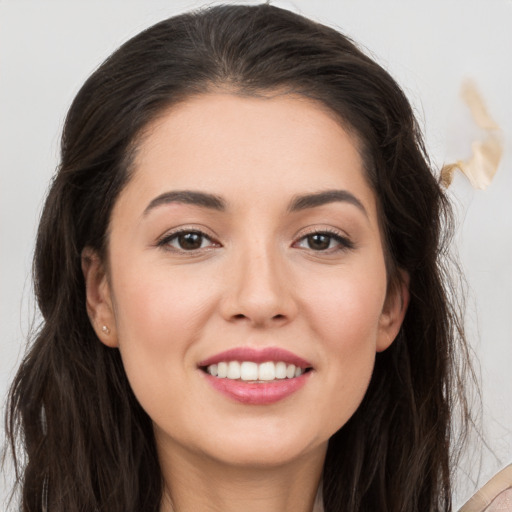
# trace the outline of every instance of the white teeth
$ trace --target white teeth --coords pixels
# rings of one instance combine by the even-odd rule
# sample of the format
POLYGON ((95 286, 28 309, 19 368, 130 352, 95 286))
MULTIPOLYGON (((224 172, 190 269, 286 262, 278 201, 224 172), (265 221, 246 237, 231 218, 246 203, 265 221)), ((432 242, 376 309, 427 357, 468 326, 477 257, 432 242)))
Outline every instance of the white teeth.
POLYGON ((266 381, 274 380, 275 378, 275 363, 271 362, 267 362, 260 364, 258 370, 258 374, 259 380, 266 381))
POLYGON ((227 374, 228 366, 226 362, 219 362, 218 365, 218 375, 216 375, 220 378, 226 378, 227 376, 227 374))
POLYGON ((258 363, 246 361, 241 363, 241 379, 245 381, 251 381, 258 380, 258 363))
POLYGON ((295 365, 291 364, 287 366, 286 373, 286 377, 289 378, 293 378, 295 375, 295 365))
POLYGON ((281 361, 277 362, 268 361, 260 364, 250 361, 245 361, 241 362, 235 361, 228 362, 220 362, 216 364, 209 365, 206 370, 209 374, 221 378, 226 378, 234 380, 240 379, 244 381, 271 381, 277 379, 281 379, 299 377, 305 370, 292 364, 287 364, 281 361))
POLYGON ((286 372, 287 368, 285 363, 283 362, 278 362, 275 366, 275 375, 277 379, 282 379, 286 378, 286 372))
POLYGON ((239 379, 241 375, 240 370, 240 363, 236 361, 231 361, 228 363, 227 378, 230 379, 235 379, 233 380, 239 379))

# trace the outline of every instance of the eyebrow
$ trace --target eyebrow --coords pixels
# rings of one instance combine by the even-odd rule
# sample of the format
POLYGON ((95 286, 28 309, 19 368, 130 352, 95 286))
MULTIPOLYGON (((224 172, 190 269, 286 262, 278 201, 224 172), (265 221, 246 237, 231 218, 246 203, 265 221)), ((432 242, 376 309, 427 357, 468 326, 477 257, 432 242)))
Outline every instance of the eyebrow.
MULTIPOLYGON (((172 191, 161 194, 152 200, 145 209, 143 215, 147 215, 150 211, 162 205, 174 203, 190 204, 218 211, 226 211, 226 201, 220 197, 213 194, 202 192, 186 190, 183 191, 172 191)), ((361 201, 351 193, 345 190, 329 190, 316 193, 293 196, 287 211, 291 213, 317 207, 334 202, 346 202, 355 206, 368 216, 367 212, 361 201)))
POLYGON ((368 213, 360 200, 351 193, 345 190, 329 190, 316 193, 296 196, 292 200, 288 209, 289 212, 295 212, 317 207, 334 202, 346 202, 355 206, 363 212, 368 218, 368 213))
POLYGON ((146 215, 152 210, 159 206, 176 202, 184 204, 189 204, 219 211, 224 211, 226 208, 226 202, 221 198, 212 194, 202 192, 183 190, 185 191, 174 191, 163 193, 152 200, 145 209, 143 214, 146 215))

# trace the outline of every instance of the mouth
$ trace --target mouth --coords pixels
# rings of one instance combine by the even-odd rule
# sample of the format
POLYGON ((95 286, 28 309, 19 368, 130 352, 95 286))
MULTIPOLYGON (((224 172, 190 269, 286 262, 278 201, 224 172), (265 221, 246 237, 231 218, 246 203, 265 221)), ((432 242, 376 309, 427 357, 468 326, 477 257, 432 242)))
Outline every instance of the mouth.
POLYGON ((222 361, 205 366, 200 366, 201 370, 216 378, 242 381, 250 383, 265 383, 280 380, 297 378, 313 369, 309 366, 303 367, 282 361, 267 361, 259 363, 252 361, 240 361, 232 360, 230 361, 222 361))
POLYGON ((206 377, 206 381, 215 389, 231 399, 249 405, 268 405, 284 399, 299 390, 305 385, 314 369, 312 365, 305 360, 286 350, 275 348, 256 349, 248 347, 241 347, 222 352, 199 363, 198 367, 206 377))

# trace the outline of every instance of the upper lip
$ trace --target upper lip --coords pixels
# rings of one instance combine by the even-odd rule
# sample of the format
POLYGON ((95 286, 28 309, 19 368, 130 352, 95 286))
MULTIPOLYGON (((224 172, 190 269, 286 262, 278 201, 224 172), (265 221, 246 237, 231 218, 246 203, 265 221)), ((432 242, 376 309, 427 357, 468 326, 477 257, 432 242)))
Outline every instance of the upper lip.
POLYGON ((227 350, 214 355, 198 363, 198 367, 206 367, 220 362, 239 361, 251 361, 257 363, 261 363, 269 361, 284 362, 287 364, 292 364, 303 369, 312 367, 311 363, 287 350, 276 347, 267 347, 258 349, 250 347, 239 347, 227 350))

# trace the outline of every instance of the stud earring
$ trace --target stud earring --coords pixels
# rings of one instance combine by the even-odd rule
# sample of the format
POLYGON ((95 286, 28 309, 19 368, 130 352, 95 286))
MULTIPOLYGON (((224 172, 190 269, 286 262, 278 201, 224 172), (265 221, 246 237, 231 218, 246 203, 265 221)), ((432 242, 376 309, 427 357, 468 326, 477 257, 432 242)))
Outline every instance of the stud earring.
POLYGON ((109 330, 108 326, 104 325, 102 326, 102 330, 106 335, 110 334, 110 328, 109 330))

